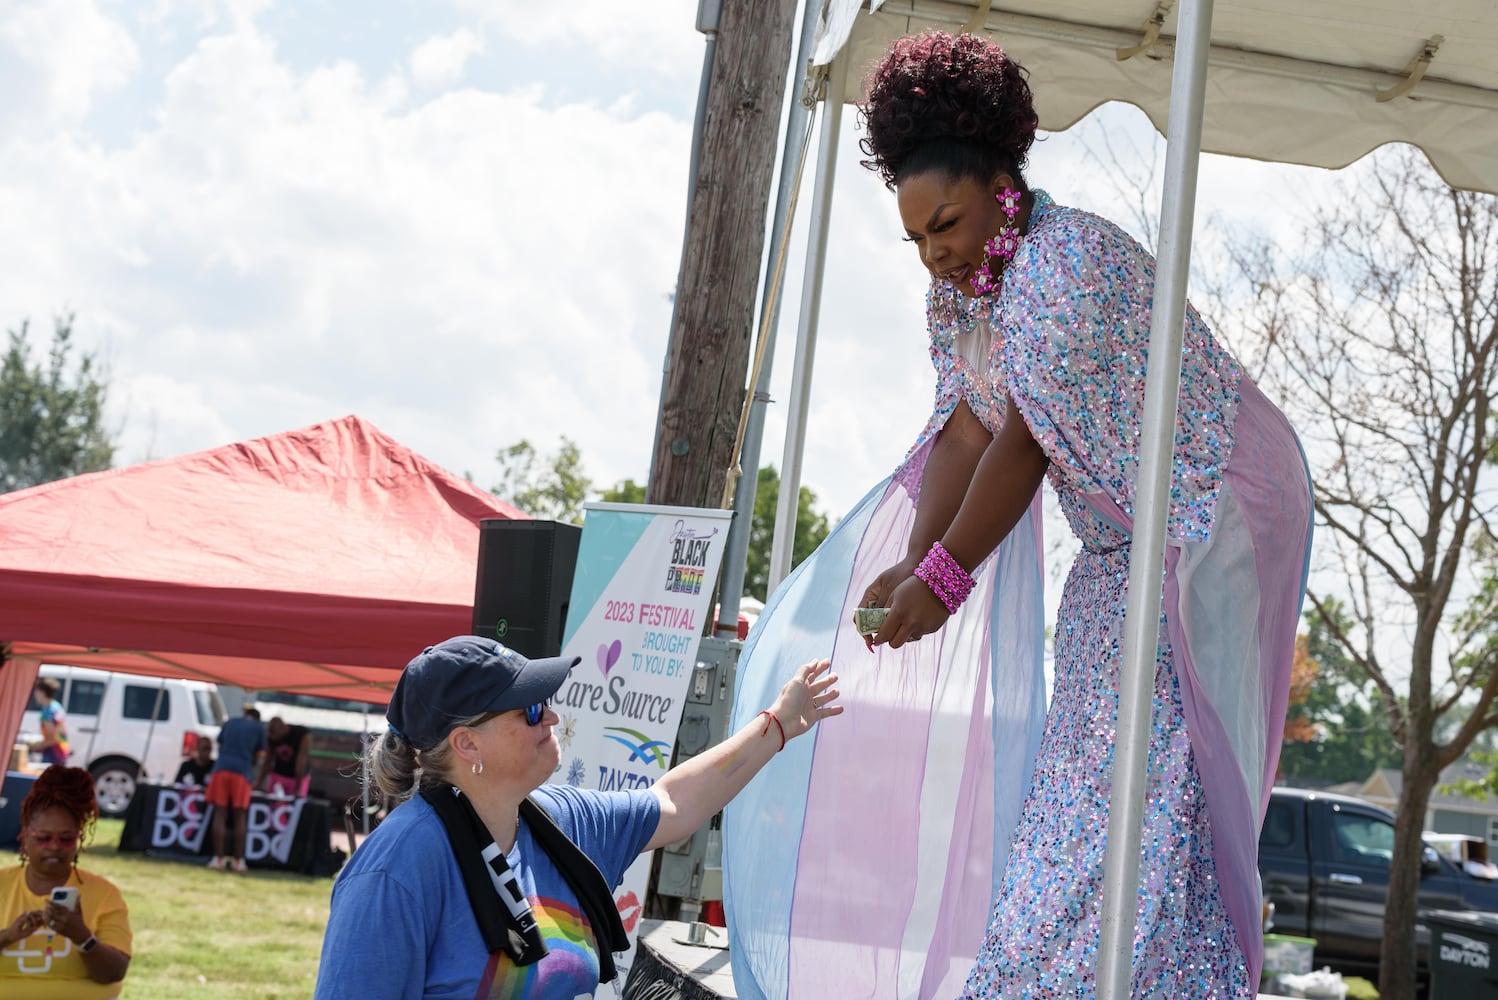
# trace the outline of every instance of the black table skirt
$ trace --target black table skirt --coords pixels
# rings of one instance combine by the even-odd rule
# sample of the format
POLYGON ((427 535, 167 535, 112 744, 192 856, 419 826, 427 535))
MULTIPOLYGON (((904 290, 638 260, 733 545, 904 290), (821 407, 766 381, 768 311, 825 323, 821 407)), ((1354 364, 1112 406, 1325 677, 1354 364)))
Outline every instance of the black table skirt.
MULTIPOLYGON (((642 934, 636 943, 636 950, 622 992, 622 1000, 722 1000, 722 995, 697 980, 692 972, 680 968, 667 957, 659 952, 642 934)), ((727 952, 721 950, 710 953, 722 957, 726 962, 727 952)))
MULTIPOLYGON (((248 820, 245 858, 250 867, 293 871, 305 874, 330 875, 338 870, 344 855, 330 846, 330 805, 319 799, 280 799, 257 792, 253 795, 248 820)), ((127 808, 119 848, 121 852, 142 852, 148 855, 184 859, 207 859, 214 854, 211 829, 213 808, 204 802, 202 788, 154 785, 141 783, 127 808)), ((232 824, 227 832, 232 839, 232 824)))
POLYGON ((20 807, 23 800, 30 791, 39 773, 8 771, 3 773, 3 783, 0 783, 0 848, 12 849, 19 847, 20 825, 20 807))

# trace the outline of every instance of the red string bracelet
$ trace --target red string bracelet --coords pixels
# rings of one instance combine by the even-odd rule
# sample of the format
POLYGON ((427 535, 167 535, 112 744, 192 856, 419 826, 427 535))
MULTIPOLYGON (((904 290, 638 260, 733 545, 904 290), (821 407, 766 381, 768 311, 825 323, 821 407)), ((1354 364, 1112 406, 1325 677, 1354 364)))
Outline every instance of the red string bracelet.
MULTIPOLYGON (((757 715, 767 716, 772 720, 779 731, 781 743, 779 749, 784 749, 786 739, 783 727, 777 716, 771 710, 762 710, 757 715)), ((767 735, 769 731, 770 723, 766 722, 761 732, 761 736, 767 735)))

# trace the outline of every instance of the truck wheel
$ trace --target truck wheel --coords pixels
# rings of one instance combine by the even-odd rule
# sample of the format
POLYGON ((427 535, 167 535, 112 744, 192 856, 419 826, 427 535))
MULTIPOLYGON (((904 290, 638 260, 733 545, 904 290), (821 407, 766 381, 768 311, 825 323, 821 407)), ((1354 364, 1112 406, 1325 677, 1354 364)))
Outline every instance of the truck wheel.
POLYGON ((114 756, 101 759, 89 767, 95 781, 95 791, 101 816, 108 817, 122 817, 135 793, 139 768, 137 763, 125 757, 114 756))

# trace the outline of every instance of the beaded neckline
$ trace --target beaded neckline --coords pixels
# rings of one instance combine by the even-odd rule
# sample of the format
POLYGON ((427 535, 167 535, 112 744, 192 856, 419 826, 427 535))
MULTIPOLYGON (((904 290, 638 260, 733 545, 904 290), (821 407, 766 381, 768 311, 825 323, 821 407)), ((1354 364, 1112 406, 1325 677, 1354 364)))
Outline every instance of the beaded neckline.
MULTIPOLYGON (((991 310, 993 302, 1003 288, 1002 276, 1010 270, 1006 266, 994 291, 986 296, 967 296, 945 280, 933 278, 927 296, 927 311, 928 327, 932 330, 941 330, 949 336, 956 337, 972 333, 980 319, 991 310)), ((1025 241, 1050 212, 1055 204, 1046 191, 1037 188, 1032 191, 1032 204, 1026 234, 1020 237, 1019 248, 1023 248, 1025 241)))

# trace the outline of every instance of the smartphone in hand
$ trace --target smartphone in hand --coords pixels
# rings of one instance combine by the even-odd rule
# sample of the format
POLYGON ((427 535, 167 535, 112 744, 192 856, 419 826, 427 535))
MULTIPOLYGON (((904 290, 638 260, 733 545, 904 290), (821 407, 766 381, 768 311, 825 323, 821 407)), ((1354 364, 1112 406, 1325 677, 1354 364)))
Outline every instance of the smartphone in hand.
POLYGON ((78 887, 65 886, 52 889, 50 896, 50 902, 69 910, 76 910, 78 899, 78 887))

